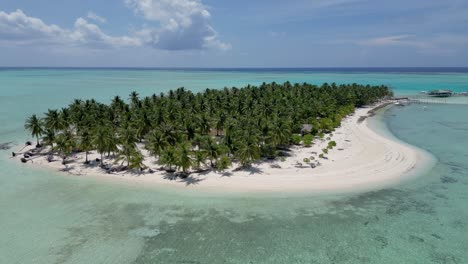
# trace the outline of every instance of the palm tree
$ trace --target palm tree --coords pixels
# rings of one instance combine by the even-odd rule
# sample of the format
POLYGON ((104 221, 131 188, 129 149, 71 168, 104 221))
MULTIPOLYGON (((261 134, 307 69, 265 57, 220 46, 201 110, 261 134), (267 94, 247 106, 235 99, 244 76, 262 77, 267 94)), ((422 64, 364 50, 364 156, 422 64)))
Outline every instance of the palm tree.
POLYGON ((67 157, 71 154, 72 151, 75 146, 75 143, 73 137, 71 133, 67 132, 68 133, 62 133, 57 136, 55 140, 56 146, 55 144, 54 150, 58 151, 59 154, 62 158, 62 165, 63 163, 65 166, 65 161, 67 157))
POLYGON ((175 148, 171 146, 170 146, 166 148, 165 148, 161 155, 160 160, 161 163, 169 166, 168 172, 172 172, 174 171, 172 167, 174 165, 177 163, 177 158, 175 148))
POLYGON ((139 169, 141 170, 147 167, 144 164, 144 157, 140 151, 136 149, 134 149, 129 158, 129 160, 128 167, 131 169, 139 169))
POLYGON ((132 126, 136 128, 136 134, 139 141, 141 142, 144 137, 150 130, 151 126, 151 122, 146 113, 143 113, 137 116, 133 121, 132 126))
POLYGON ((161 132, 157 130, 153 130, 147 137, 146 149, 154 156, 160 156, 163 151, 168 145, 167 141, 166 140, 161 132))
POLYGON ((56 136, 54 135, 56 135, 54 131, 50 129, 46 129, 44 133, 44 137, 42 139, 44 144, 46 145, 50 145, 51 149, 53 149, 56 136))
POLYGON ((216 163, 216 169, 221 172, 222 171, 223 171, 230 167, 232 163, 231 159, 226 155, 222 155, 218 160, 216 163))
POLYGON ((242 142, 238 148, 237 152, 235 154, 236 157, 239 161, 243 167, 247 167, 251 165, 252 162, 259 159, 261 151, 257 143, 256 143, 252 141, 247 141, 249 142, 242 142))
POLYGON ((195 170, 201 170, 202 165, 207 165, 205 164, 207 156, 207 155, 206 151, 202 150, 198 150, 194 152, 193 164, 191 165, 193 166, 195 170))
POLYGON ((102 125, 98 126, 94 132, 94 134, 91 139, 92 144, 96 149, 101 156, 100 163, 102 167, 103 164, 103 155, 109 148, 109 143, 111 136, 112 138, 111 133, 107 127, 102 125))
POLYGON ((138 141, 136 135, 136 130, 133 129, 129 127, 127 127, 119 130, 118 137, 118 141, 121 146, 126 146, 124 145, 131 147, 136 147, 136 142, 138 141))
POLYGON ((56 132, 60 131, 63 127, 59 112, 57 110, 53 110, 49 109, 47 113, 45 113, 44 122, 45 128, 53 131, 56 132))
POLYGON ((188 143, 181 143, 177 146, 176 151, 176 162, 177 168, 181 168, 184 174, 187 174, 188 171, 193 164, 193 160, 191 156, 191 151, 188 143))
POLYGON ((91 137, 90 131, 84 129, 80 136, 79 148, 83 151, 85 152, 85 164, 89 164, 88 158, 88 154, 93 148, 92 135, 91 137))
POLYGON ((220 149, 218 144, 209 136, 208 136, 204 138, 203 147, 204 150, 206 151, 208 159, 210 160, 210 163, 211 167, 214 167, 214 165, 213 161, 217 159, 219 157, 220 153, 220 149))
POLYGON ((220 130, 222 130, 226 122, 227 117, 226 116, 224 112, 221 112, 218 116, 216 122, 216 136, 219 136, 220 130))
POLYGON ((208 115, 204 114, 199 118, 199 121, 200 133, 205 135, 209 133, 211 129, 211 123, 209 118, 208 115))
POLYGON ((122 161, 121 165, 125 162, 127 162, 127 167, 130 168, 140 168, 143 166, 142 163, 144 158, 140 151, 133 145, 124 144, 126 145, 122 145, 120 150, 119 151, 118 156, 116 161, 122 161))
POLYGON ((44 128, 43 130, 41 119, 37 118, 36 114, 33 114, 32 116, 27 119, 24 128, 30 132, 31 136, 36 137, 37 141, 37 145, 35 146, 40 147, 39 138, 44 132, 44 128))
POLYGON ((278 121, 278 122, 274 124, 269 132, 269 138, 271 139, 271 143, 275 145, 275 146, 280 145, 286 145, 291 137, 292 133, 288 122, 284 121, 278 121))
POLYGON ((132 107, 136 107, 138 106, 140 101, 139 100, 139 94, 135 91, 131 92, 131 93, 129 97, 130 102, 132 103, 132 107))
POLYGON ((118 141, 121 147, 119 151, 119 158, 123 161, 127 161, 127 166, 129 166, 131 157, 134 153, 136 149, 136 144, 137 140, 136 135, 136 131, 133 129, 129 127, 125 128, 124 128, 119 131, 118 141))

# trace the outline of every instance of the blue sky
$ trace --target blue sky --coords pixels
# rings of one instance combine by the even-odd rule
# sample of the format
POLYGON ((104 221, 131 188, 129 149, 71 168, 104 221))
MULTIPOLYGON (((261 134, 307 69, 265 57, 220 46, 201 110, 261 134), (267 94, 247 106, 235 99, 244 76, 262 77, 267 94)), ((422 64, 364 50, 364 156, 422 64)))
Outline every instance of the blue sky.
POLYGON ((396 0, 390 1, 368 0, 292 0, 287 1, 267 0, 240 0, 236 1, 212 0, 120 0, 106 1, 84 0, 0 0, 0 66, 9 66, 148 67, 359 67, 468 66, 468 0, 396 0))

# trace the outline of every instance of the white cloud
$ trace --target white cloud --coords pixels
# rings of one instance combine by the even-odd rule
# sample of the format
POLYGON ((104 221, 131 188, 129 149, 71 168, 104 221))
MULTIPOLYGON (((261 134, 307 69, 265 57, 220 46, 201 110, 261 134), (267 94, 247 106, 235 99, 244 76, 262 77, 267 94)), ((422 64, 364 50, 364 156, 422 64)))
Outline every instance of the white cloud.
POLYGON ((2 40, 9 40, 14 41, 25 42, 32 39, 42 41, 48 41, 51 39, 61 39, 66 32, 62 29, 56 25, 46 25, 42 20, 35 18, 26 16, 21 10, 17 10, 9 14, 2 11, 0 11, 0 35, 2 40))
POLYGON ((393 36, 388 36, 373 38, 362 40, 357 42, 357 44, 365 46, 384 47, 398 47, 396 46, 415 48, 417 52, 424 54, 435 55, 451 55, 464 44, 468 43, 468 39, 464 37, 460 36, 429 37, 421 38, 416 38, 415 36, 407 35, 391 35, 393 36))
POLYGON ((140 39, 126 36, 115 37, 104 34, 101 30, 97 25, 89 23, 83 18, 78 18, 74 25, 74 31, 69 35, 73 40, 83 44, 95 47, 103 47, 110 46, 114 47, 137 46, 141 45, 140 39))
POLYGON ((17 45, 39 44, 50 44, 70 46, 84 46, 94 48, 112 48, 130 46, 141 46, 141 39, 126 36, 114 37, 106 34, 96 25, 89 22, 82 18, 78 18, 75 23, 73 29, 65 29, 53 24, 47 25, 40 19, 27 16, 23 11, 19 9, 8 14, 0 10, 0 41, 4 43, 9 43, 17 45))
POLYGON ((223 42, 218 38, 218 34, 211 25, 211 15, 206 6, 197 0, 125 0, 126 4, 138 14, 142 15, 146 20, 159 22, 160 26, 157 28, 145 28, 143 33, 148 44, 156 48, 168 50, 205 49, 212 49, 227 50, 231 48, 231 45, 223 42))
POLYGON ((374 46, 411 46, 421 48, 428 48, 430 45, 426 43, 414 40, 411 39, 411 36, 407 35, 394 35, 390 36, 387 36, 375 38, 368 39, 360 42, 360 44, 374 46))
MULTIPOLYGON (((163 50, 199 50, 203 49, 226 50, 231 49, 231 45, 220 40, 217 33, 210 24, 211 15, 206 7, 199 0, 124 0, 138 14, 142 15, 146 20, 159 23, 157 27, 147 26, 129 36, 112 36, 103 32, 98 25, 92 23, 81 17, 76 20, 72 28, 65 28, 52 24, 47 24, 38 18, 28 16, 21 9, 8 13, 0 11, 0 43, 7 43, 15 45, 33 45, 37 44, 70 46, 74 47, 81 46, 93 48, 106 48, 133 47, 146 45, 163 50)), ((88 19, 102 23, 106 23, 106 19, 91 11, 87 15, 88 19)))
POLYGON ((101 23, 107 23, 106 17, 105 19, 104 17, 98 15, 95 13, 91 11, 89 11, 87 15, 87 18, 101 23))

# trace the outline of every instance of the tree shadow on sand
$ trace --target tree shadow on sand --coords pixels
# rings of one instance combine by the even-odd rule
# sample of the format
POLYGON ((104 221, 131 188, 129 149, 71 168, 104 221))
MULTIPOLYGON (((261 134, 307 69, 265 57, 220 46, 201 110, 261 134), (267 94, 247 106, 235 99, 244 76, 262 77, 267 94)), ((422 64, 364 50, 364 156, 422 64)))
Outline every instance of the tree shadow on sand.
POLYGON ((230 177, 234 175, 232 172, 224 172, 220 175, 223 177, 230 177))
POLYGON ((257 167, 250 167, 243 169, 248 172, 249 172, 250 175, 259 174, 263 174, 263 170, 257 167))
POLYGON ((173 181, 177 179, 177 175, 174 173, 167 173, 167 172, 163 175, 163 179, 171 181, 173 181))
POLYGON ((67 162, 67 164, 66 167, 60 169, 60 171, 69 173, 75 169, 75 167, 73 166, 69 166, 67 162))
POLYGON ((196 178, 195 178, 191 176, 188 177, 183 179, 180 179, 180 181, 185 183, 186 186, 194 185, 198 185, 200 182, 204 181, 204 179, 196 178))
POLYGON ((174 173, 165 173, 167 174, 163 175, 163 179, 171 181, 176 181, 180 182, 185 183, 186 186, 195 185, 199 184, 200 182, 204 181, 204 179, 198 178, 192 177, 194 176, 189 176, 185 178, 178 177, 178 175, 174 173))

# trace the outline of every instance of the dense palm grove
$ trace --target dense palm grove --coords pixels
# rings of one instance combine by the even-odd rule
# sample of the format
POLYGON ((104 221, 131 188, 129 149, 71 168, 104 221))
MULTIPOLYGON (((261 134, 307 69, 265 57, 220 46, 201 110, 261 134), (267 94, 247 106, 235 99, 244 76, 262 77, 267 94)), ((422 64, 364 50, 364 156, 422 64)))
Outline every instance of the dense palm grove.
POLYGON ((320 87, 308 84, 291 84, 287 82, 283 84, 263 84, 258 87, 251 86, 218 90, 207 89, 203 92, 195 94, 183 88, 163 94, 140 98, 136 92, 131 93, 127 103, 117 95, 109 105, 99 103, 94 100, 75 100, 67 107, 60 110, 48 110, 42 119, 33 114, 26 122, 25 126, 37 140, 37 144, 50 146, 51 151, 61 156, 64 162, 72 152, 85 152, 87 164, 89 151, 96 151, 101 154, 101 166, 108 168, 103 161, 111 155, 114 161, 128 168, 145 169, 144 156, 138 147, 143 145, 168 172, 177 170, 187 173, 192 170, 201 170, 207 167, 223 170, 229 167, 234 160, 244 166, 248 166, 253 162, 262 158, 274 158, 281 154, 281 150, 296 142, 303 124, 309 124, 312 128, 308 133, 318 135, 332 131, 339 126, 342 119, 349 114, 354 112, 354 108, 373 103, 393 94, 387 86, 339 85, 324 84, 320 87))

